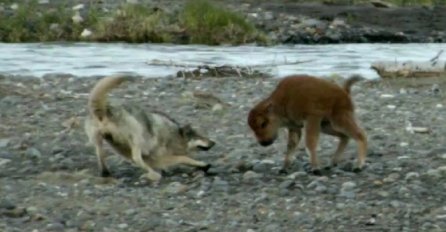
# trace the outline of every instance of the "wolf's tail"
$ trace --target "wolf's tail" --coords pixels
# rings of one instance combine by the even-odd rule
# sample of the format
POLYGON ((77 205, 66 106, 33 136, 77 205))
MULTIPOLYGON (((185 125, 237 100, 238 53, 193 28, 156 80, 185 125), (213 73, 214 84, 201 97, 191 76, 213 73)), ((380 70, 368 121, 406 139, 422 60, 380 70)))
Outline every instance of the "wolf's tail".
POLYGON ((346 79, 343 85, 344 90, 349 94, 350 94, 350 92, 352 85, 353 85, 357 82, 362 81, 360 80, 364 80, 364 77, 360 76, 361 75, 353 74, 355 75, 351 75, 347 80, 346 79))
POLYGON ((129 77, 125 76, 108 76, 98 81, 91 91, 88 102, 89 109, 90 113, 96 117, 101 121, 107 116, 107 93, 125 81, 129 80, 129 77))

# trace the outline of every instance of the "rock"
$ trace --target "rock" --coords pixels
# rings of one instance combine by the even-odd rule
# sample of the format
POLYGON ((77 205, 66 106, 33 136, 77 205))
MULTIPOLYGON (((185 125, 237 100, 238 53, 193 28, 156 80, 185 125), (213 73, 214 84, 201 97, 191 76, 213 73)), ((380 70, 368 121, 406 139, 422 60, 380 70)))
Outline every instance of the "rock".
POLYGON ((138 4, 139 2, 139 0, 126 0, 127 3, 132 4, 138 4))
POLYGON ((386 198, 390 196, 390 193, 386 191, 380 191, 379 190, 378 195, 384 198, 386 198))
POLYGON ((44 4, 48 4, 51 2, 48 0, 39 0, 38 3, 39 4, 43 5, 44 4))
POLYGON ((35 214, 39 212, 38 211, 37 207, 31 206, 26 208, 27 213, 31 214, 35 214))
POLYGON ((244 173, 242 179, 243 177, 243 181, 247 182, 251 182, 253 180, 261 178, 262 176, 261 174, 257 173, 254 171, 248 171, 244 173))
POLYGON ((229 186, 230 186, 228 182, 218 177, 215 177, 213 182, 212 183, 212 189, 213 191, 222 192, 228 192, 229 190, 229 186))
POLYGON ((0 148, 4 148, 7 147, 10 141, 11 140, 7 138, 4 138, 0 139, 0 148))
POLYGON ((394 208, 400 208, 401 207, 401 203, 400 202, 396 200, 392 200, 390 203, 390 205, 394 208))
POLYGON ((322 185, 318 185, 315 189, 316 192, 321 193, 326 193, 328 190, 326 186, 322 185))
POLYGON ((165 193, 174 195, 177 194, 183 193, 187 191, 188 190, 188 186, 185 185, 178 182, 172 182, 163 190, 164 192, 165 193))
POLYGON ((343 183, 341 188, 344 190, 352 190, 356 187, 356 183, 355 183, 351 181, 347 182, 345 182, 343 183))
POLYGON ((2 199, 0 202, 0 209, 12 210, 12 209, 16 208, 15 204, 11 201, 7 199, 2 199))
POLYGON ((206 173, 209 175, 217 175, 226 173, 230 172, 228 171, 228 167, 224 165, 220 165, 216 166, 212 166, 212 167, 208 169, 206 173))
POLYGON ((253 165, 243 160, 241 160, 236 163, 236 164, 233 168, 233 169, 235 172, 239 172, 243 173, 249 170, 252 170, 253 169, 253 165))
POLYGON ((128 224, 124 223, 121 223, 120 225, 119 223, 117 227, 120 229, 124 229, 128 228, 128 224))
POLYGON ((13 10, 17 10, 19 7, 20 6, 16 3, 14 3, 9 7, 13 10))
POLYGON ((82 224, 80 228, 82 229, 80 230, 87 231, 94 231, 95 229, 96 223, 92 220, 88 220, 82 224))
POLYGON ((433 178, 441 178, 441 174, 439 170, 435 169, 429 169, 426 173, 427 176, 433 178))
POLYGON ((255 162, 253 165, 253 171, 261 173, 265 173, 271 170, 274 166, 275 162, 272 160, 262 160, 258 162, 255 162))
POLYGON ((57 222, 53 223, 47 224, 46 229, 46 231, 65 231, 65 227, 64 224, 63 224, 59 222, 57 222))
POLYGON ((72 20, 74 24, 79 24, 84 21, 82 17, 79 12, 74 12, 76 13, 72 16, 72 20))
POLYGON ((37 149, 33 147, 28 148, 25 152, 25 154, 28 158, 37 159, 41 158, 41 152, 37 149))
POLYGON ((395 96, 391 94, 382 94, 381 93, 380 98, 394 98, 395 96))
POLYGON ((406 181, 410 181, 410 180, 419 178, 420 174, 416 172, 410 172, 406 174, 405 179, 406 181))
POLYGON ((56 31, 60 29, 60 25, 57 23, 51 23, 49 27, 50 30, 52 31, 56 31))
POLYGON ((12 161, 10 159, 0 158, 0 167, 7 164, 8 163, 12 161))
POLYGON ((299 25, 300 27, 304 27, 304 28, 308 27, 319 28, 324 28, 326 25, 326 23, 320 20, 316 19, 309 18, 311 19, 306 19, 302 21, 299 25))
POLYGON ((355 192, 356 183, 349 181, 343 183, 341 188, 339 196, 340 195, 342 197, 348 198, 350 199, 355 198, 356 194, 355 192))
POLYGON ((392 183, 399 179, 400 175, 397 173, 392 173, 385 178, 383 180, 384 183, 392 183))
POLYGON ((279 188, 282 189, 290 189, 294 187, 295 185, 295 184, 294 180, 287 180, 283 181, 283 182, 279 184, 279 188))
POLYGON ((295 172, 287 176, 287 179, 291 179, 294 180, 298 179, 302 177, 308 177, 308 174, 305 172, 295 172))
POLYGON ((93 35, 92 31, 89 30, 89 29, 85 29, 81 32, 80 37, 82 38, 86 38, 91 37, 92 33, 93 35))
POLYGON ((83 4, 77 4, 79 5, 75 5, 72 9, 72 10, 77 11, 84 9, 85 5, 83 4))

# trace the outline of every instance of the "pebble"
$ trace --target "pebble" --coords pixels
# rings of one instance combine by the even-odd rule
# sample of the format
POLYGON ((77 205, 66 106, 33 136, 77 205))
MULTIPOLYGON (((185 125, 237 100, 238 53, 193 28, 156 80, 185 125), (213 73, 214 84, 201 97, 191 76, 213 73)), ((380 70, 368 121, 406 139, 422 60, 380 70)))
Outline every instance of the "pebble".
POLYGON ((26 208, 27 213, 32 214, 36 214, 38 211, 37 207, 31 206, 26 208))
POLYGON ((405 179, 406 181, 419 178, 420 174, 417 172, 410 172, 406 174, 405 179))
POLYGON ((394 98, 395 96, 391 94, 381 94, 380 97, 383 98, 394 98))
POLYGON ((16 3, 14 3, 9 7, 13 10, 17 10, 19 7, 20 6, 16 3))
POLYGON ((117 227, 120 229, 124 229, 128 228, 128 224, 124 223, 121 223, 120 225, 119 223, 117 227))
POLYGON ((42 156, 40 151, 37 148, 32 147, 28 148, 25 152, 25 155, 30 158, 37 159, 41 158, 41 156, 42 156))
POLYGON ((327 187, 323 185, 320 185, 316 187, 315 190, 316 192, 321 193, 326 193, 328 191, 327 187))
POLYGON ((11 210, 15 208, 16 208, 15 204, 11 201, 7 199, 4 199, 0 200, 0 209, 4 209, 11 210))
POLYGON ((386 191, 380 191, 379 190, 378 195, 384 198, 388 198, 386 197, 390 196, 390 193, 386 191))
POLYGON ((85 29, 81 32, 80 36, 83 38, 87 38, 91 36, 93 34, 91 30, 87 29, 85 29))
POLYGON ((83 18, 81 17, 79 12, 76 12, 72 17, 72 19, 73 23, 77 24, 81 24, 79 23, 83 22, 83 18))
POLYGON ((4 139, 0 139, 0 148, 4 148, 7 147, 10 141, 10 139, 6 138, 2 138, 4 139))
POLYGON ((264 173, 270 171, 274 166, 275 162, 272 160, 262 160, 258 162, 255 162, 253 165, 253 171, 261 173, 264 173))
POLYGON ((227 192, 228 192, 230 188, 230 184, 225 180, 223 180, 219 177, 215 177, 213 182, 212 183, 212 190, 216 191, 227 192))
POLYGON ((395 182, 398 178, 399 180, 400 175, 397 173, 392 173, 385 178, 383 180, 384 183, 390 183, 395 182))
POLYGON ((386 107, 389 109, 394 110, 392 109, 396 109, 396 106, 394 105, 387 105, 386 107))
POLYGON ((177 194, 186 192, 188 190, 188 186, 180 183, 178 182, 171 182, 173 183, 169 183, 169 184, 164 190, 165 193, 172 194, 177 194))
POLYGON ((293 180, 298 179, 302 177, 306 177, 309 175, 305 172, 295 172, 287 176, 288 179, 292 179, 293 180))
POLYGON ((12 161, 10 159, 0 158, 0 167, 10 162, 12 161))
POLYGON ((262 177, 262 176, 263 175, 256 172, 252 171, 248 171, 244 173, 242 178, 244 182, 250 182, 254 180, 258 179, 262 177))
POLYGON ((46 229, 46 231, 57 231, 57 232, 61 231, 65 231, 65 227, 62 223, 57 222, 53 223, 47 224, 46 229))
POLYGON ((86 6, 83 4, 79 4, 75 5, 72 9, 75 11, 78 11, 84 8, 86 6))
POLYGON ((435 169, 429 169, 426 173, 427 176, 435 178, 440 178, 441 176, 441 174, 439 170, 435 169))
POLYGON ((345 190, 352 190, 356 187, 356 183, 355 183, 351 181, 347 181, 349 182, 344 182, 342 185, 342 189, 345 190))
POLYGON ((290 189, 294 187, 295 185, 295 184, 294 180, 287 180, 283 181, 283 182, 279 184, 279 188, 282 189, 290 189))
POLYGON ((356 194, 355 191, 356 183, 352 182, 353 181, 343 182, 340 192, 339 196, 340 195, 342 197, 348 198, 350 199, 355 198, 356 194))

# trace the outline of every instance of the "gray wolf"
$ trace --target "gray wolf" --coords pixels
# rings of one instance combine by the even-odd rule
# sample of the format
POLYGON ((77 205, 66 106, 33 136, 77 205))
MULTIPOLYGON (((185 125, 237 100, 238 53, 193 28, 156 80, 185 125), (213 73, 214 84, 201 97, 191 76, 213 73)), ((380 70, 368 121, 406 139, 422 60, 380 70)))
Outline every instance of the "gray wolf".
POLYGON ((161 179, 161 174, 157 171, 162 170, 174 165, 184 164, 196 167, 205 171, 212 165, 196 160, 190 157, 192 151, 197 149, 208 150, 214 146, 215 142, 197 133, 189 124, 182 126, 176 121, 164 113, 157 111, 146 111, 141 107, 127 103, 123 104, 115 104, 108 102, 107 95, 111 90, 126 81, 132 80, 132 77, 118 76, 110 76, 100 79, 93 88, 90 93, 88 102, 89 114, 85 122, 84 128, 89 140, 95 147, 100 175, 103 176, 110 176, 110 172, 105 163, 105 156, 103 144, 104 140, 118 153, 137 166, 147 171, 143 176, 156 183, 161 179))
POLYGON ((348 144, 349 138, 353 138, 358 143, 358 157, 357 162, 354 168, 355 173, 361 171, 365 163, 367 148, 367 139, 365 131, 360 127, 356 121, 354 113, 354 105, 350 96, 350 89, 353 84, 364 78, 358 75, 353 75, 346 80, 342 87, 333 82, 312 76, 308 75, 291 75, 283 78, 278 84, 275 90, 266 98, 257 103, 250 111, 248 115, 248 125, 254 133, 257 140, 262 146, 269 146, 276 140, 279 128, 287 128, 288 132, 288 138, 287 149, 284 160, 283 171, 287 169, 292 161, 292 155, 299 142, 303 129, 305 132, 305 143, 307 152, 310 156, 311 171, 317 175, 321 174, 318 161, 316 154, 316 150, 320 132, 335 136, 339 138, 339 143, 335 152, 332 157, 332 165, 336 166, 340 160, 343 152, 348 144))

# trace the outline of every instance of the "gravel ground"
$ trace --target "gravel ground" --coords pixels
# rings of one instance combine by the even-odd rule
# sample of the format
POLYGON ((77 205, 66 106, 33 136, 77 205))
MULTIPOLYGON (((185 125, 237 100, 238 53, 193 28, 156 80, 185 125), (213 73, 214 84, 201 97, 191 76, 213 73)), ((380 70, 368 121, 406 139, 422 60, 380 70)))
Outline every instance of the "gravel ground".
MULTIPOLYGON (((82 127, 83 118, 86 114, 86 101, 89 90, 97 79, 56 76, 43 78, 0 76, 0 231, 250 231, 446 231, 446 148, 444 143, 446 131, 444 84, 421 83, 413 81, 400 82, 362 82, 354 86, 352 94, 357 107, 358 118, 367 132, 370 145, 366 169, 358 174, 349 171, 356 153, 356 144, 351 141, 345 155, 345 162, 337 169, 325 170, 322 176, 313 176, 305 172, 309 159, 301 148, 291 173, 285 176, 278 173, 286 146, 284 132, 273 146, 265 148, 257 144, 246 123, 247 112, 252 105, 271 91, 278 79, 247 79, 231 78, 188 80, 177 78, 141 79, 135 83, 124 85, 112 94, 124 101, 130 101, 161 109, 183 123, 190 122, 218 143, 212 150, 196 154, 199 159, 212 163, 211 177, 186 166, 171 169, 156 187, 139 180, 142 171, 109 151, 108 163, 113 175, 112 179, 97 177, 96 159, 93 148, 87 146, 82 127), (210 100, 192 98, 191 93, 198 90, 211 92, 231 106, 218 107, 210 100)), ((319 156, 323 165, 327 164, 336 144, 335 138, 322 135, 319 156)))

